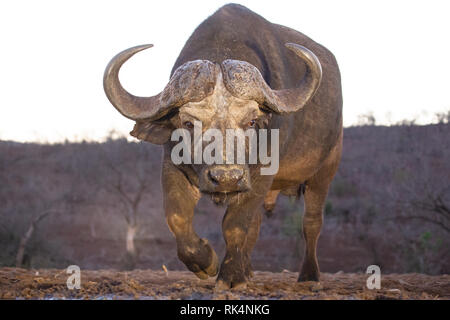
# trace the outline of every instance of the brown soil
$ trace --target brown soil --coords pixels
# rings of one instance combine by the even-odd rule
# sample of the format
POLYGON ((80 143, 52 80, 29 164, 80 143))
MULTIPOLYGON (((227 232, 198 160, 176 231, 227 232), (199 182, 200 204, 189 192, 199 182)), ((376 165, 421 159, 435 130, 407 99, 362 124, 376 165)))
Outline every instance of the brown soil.
POLYGON ((81 289, 69 290, 66 285, 68 274, 63 270, 52 269, 36 270, 13 268, 0 268, 0 298, 5 299, 369 299, 450 299, 450 275, 431 276, 420 274, 398 274, 382 275, 381 290, 368 290, 365 285, 368 275, 364 274, 336 273, 322 273, 321 283, 309 282, 297 283, 297 273, 286 271, 280 273, 264 272, 256 272, 254 277, 245 290, 218 291, 214 289, 214 279, 204 280, 197 279, 192 273, 185 271, 171 271, 137 270, 126 272, 110 270, 81 271, 81 289))

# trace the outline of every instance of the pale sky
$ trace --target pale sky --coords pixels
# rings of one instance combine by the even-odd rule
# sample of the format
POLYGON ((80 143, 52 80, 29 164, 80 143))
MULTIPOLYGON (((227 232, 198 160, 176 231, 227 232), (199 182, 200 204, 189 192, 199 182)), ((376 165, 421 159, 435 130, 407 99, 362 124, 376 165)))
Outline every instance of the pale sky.
MULTIPOLYGON (((152 43, 155 47, 137 55, 124 65, 120 77, 125 88, 134 94, 146 96, 157 94, 167 83, 170 71, 184 43, 199 24, 227 1, 149 1, 45 1, 15 1, 0 2, 0 98, 0 140, 55 142, 65 140, 97 140, 103 138, 111 128, 127 134, 132 128, 133 122, 121 116, 110 104, 103 91, 102 80, 104 68, 115 54, 129 47, 141 44, 152 43)), ((360 1, 330 0, 262 1, 243 1, 239 2, 272 22, 284 25, 302 32, 331 50, 337 58, 342 74, 344 102, 344 125, 349 126, 357 122, 358 115, 373 112, 379 124, 388 124, 404 119, 417 118, 419 123, 430 123, 435 113, 450 110, 450 9, 450 1, 360 1)))

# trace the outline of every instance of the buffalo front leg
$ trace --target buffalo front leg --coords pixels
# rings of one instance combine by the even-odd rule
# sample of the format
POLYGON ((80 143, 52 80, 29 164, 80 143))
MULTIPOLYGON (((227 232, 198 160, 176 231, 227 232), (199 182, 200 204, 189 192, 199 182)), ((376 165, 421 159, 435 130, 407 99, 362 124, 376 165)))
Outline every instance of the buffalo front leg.
POLYGON ((262 197, 250 197, 238 203, 231 203, 228 208, 225 214, 222 225, 223 233, 226 245, 226 252, 225 257, 221 265, 216 286, 218 289, 245 288, 248 280, 252 273, 250 262, 250 253, 257 239, 259 231, 261 214, 260 209, 263 201, 262 197))
POLYGON ((206 239, 200 238, 193 229, 193 224, 194 210, 197 203, 200 198, 200 192, 186 177, 180 170, 170 163, 163 163, 162 181, 164 196, 164 207, 167 221, 169 228, 176 238, 178 257, 187 267, 192 272, 201 279, 206 279, 210 276, 215 276, 218 271, 218 259, 215 252, 206 239))

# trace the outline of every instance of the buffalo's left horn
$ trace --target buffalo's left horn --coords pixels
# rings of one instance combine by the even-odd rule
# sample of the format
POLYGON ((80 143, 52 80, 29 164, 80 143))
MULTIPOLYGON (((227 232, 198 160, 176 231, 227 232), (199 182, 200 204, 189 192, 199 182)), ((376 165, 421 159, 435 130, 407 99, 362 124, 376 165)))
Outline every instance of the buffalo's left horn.
POLYGON ((315 54, 305 47, 291 43, 287 43, 286 47, 294 52, 307 66, 305 74, 295 88, 288 89, 272 90, 256 67, 245 61, 231 60, 229 59, 222 62, 223 72, 227 89, 240 97, 257 101, 262 107, 273 111, 280 114, 284 114, 298 111, 306 105, 312 98, 318 89, 320 85, 322 77, 322 69, 319 61, 315 54))
POLYGON ((137 97, 127 92, 120 83, 118 76, 121 66, 131 57, 135 54, 143 50, 153 47, 153 44, 147 44, 134 47, 125 50, 116 55, 109 63, 106 68, 104 74, 103 83, 105 92, 109 100, 118 111, 124 116, 133 120, 152 118, 157 115, 160 108, 160 97, 161 93, 155 96, 149 97, 137 97))

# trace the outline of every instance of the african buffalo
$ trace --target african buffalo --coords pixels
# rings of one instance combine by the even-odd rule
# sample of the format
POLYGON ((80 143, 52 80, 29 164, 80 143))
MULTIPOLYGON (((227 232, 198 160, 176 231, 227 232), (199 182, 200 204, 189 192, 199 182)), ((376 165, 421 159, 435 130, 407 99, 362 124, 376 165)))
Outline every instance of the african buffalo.
POLYGON ((118 73, 123 63, 136 53, 153 45, 144 45, 127 49, 113 58, 105 70, 104 89, 109 100, 120 113, 136 122, 131 135, 141 140, 163 145, 162 185, 164 196, 164 207, 168 225, 176 240, 179 259, 202 280, 218 274, 216 286, 223 289, 245 286, 252 273, 250 254, 258 238, 262 209, 273 210, 279 193, 304 195, 305 209, 303 220, 303 233, 306 244, 303 264, 298 281, 318 281, 320 273, 316 253, 316 247, 323 220, 323 210, 329 186, 340 162, 343 135, 342 124, 342 99, 340 75, 337 63, 332 53, 303 34, 283 26, 271 23, 241 5, 229 4, 221 8, 201 24, 193 33, 182 50, 172 70, 170 81, 160 94, 150 97, 136 97, 124 90, 118 79, 118 73), (193 132, 195 122, 202 124, 202 130, 216 129, 223 133, 225 129, 279 129, 279 171, 274 175, 261 175, 262 164, 222 164, 188 163, 174 164, 171 158, 171 151, 177 143, 170 138, 174 130, 182 127, 193 132), (220 266, 216 253, 206 239, 199 238, 192 226, 195 207, 202 194, 209 194, 215 203, 227 205, 222 225, 226 248, 226 254, 220 266))

